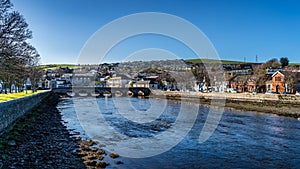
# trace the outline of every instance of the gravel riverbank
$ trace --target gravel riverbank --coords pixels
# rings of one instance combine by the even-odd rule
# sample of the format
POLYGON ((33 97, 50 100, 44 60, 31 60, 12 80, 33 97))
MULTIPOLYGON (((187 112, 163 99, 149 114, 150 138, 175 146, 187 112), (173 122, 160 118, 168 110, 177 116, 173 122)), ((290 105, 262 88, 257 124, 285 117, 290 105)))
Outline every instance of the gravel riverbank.
POLYGON ((71 136, 71 135, 62 122, 60 113, 56 108, 58 101, 58 96, 54 95, 43 101, 39 106, 35 108, 24 117, 17 122, 10 131, 4 134, 0 138, 0 168, 26 168, 30 169, 35 168, 62 168, 60 169, 69 168, 77 169, 86 168, 86 166, 75 150, 79 148, 77 139, 71 136))

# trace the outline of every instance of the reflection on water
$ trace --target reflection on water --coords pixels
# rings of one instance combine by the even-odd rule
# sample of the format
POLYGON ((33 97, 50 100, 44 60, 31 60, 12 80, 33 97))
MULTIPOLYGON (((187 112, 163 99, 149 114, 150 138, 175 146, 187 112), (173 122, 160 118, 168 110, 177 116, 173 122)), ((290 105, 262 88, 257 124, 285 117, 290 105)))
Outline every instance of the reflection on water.
MULTIPOLYGON (((170 150, 158 155, 146 158, 128 158, 122 157, 119 159, 125 163, 118 166, 112 165, 107 168, 300 168, 300 123, 297 119, 257 113, 227 109, 226 110, 214 134, 205 142, 201 144, 199 142, 199 135, 206 119, 210 107, 200 105, 197 118, 192 128, 182 141, 170 150)), ((107 123, 112 126, 118 132, 131 137, 151 137, 167 130, 172 127, 178 115, 178 111, 183 103, 150 99, 144 99, 120 97, 117 102, 112 98, 101 98, 97 99, 97 104, 102 108, 101 112, 107 123), (154 113, 150 118, 146 116, 143 123, 138 123, 145 116, 150 113, 154 113), (135 115, 129 112, 134 110, 141 114, 135 115), (129 98, 131 105, 128 105, 129 98)), ((63 118, 67 123, 68 128, 81 132, 82 137, 88 137, 81 127, 73 106, 73 102, 71 98, 65 98, 60 101, 58 108, 62 112, 63 118)), ((81 98, 80 102, 84 102, 86 99, 81 98)), ((192 112, 186 112, 187 115, 192 112)), ((172 140, 164 140, 167 142, 172 140)), ((110 142, 105 143, 110 145, 110 142)))

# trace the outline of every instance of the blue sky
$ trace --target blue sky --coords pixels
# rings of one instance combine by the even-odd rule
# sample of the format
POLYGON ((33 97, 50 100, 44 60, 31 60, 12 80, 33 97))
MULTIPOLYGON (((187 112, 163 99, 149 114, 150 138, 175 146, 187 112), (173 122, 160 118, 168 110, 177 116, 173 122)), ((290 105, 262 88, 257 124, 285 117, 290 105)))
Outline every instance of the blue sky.
MULTIPOLYGON (((255 56, 258 55, 258 61, 263 62, 272 58, 288 57, 290 61, 300 63, 300 1, 294 0, 215 0, 208 1, 182 0, 88 0, 12 0, 15 10, 20 11, 24 16, 30 28, 33 32, 33 39, 29 41, 35 46, 41 55, 41 64, 56 63, 76 63, 80 50, 89 38, 101 27, 114 20, 130 14, 142 12, 160 12, 172 14, 187 20, 199 28, 208 37, 215 47, 221 59, 243 61, 245 57, 247 61, 255 62, 255 56)), ((173 52, 182 58, 196 58, 185 46, 179 48, 180 44, 167 38, 163 38, 155 36, 140 37, 132 38, 130 42, 121 44, 108 56, 107 61, 118 61, 116 55, 129 55, 144 48, 159 48, 173 52)))

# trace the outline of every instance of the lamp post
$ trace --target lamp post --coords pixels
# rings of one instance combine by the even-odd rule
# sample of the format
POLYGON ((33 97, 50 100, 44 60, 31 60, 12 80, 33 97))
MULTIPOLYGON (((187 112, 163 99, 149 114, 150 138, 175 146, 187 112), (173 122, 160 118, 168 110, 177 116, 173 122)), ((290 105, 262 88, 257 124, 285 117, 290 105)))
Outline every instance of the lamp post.
POLYGON ((6 83, 8 82, 4 81, 3 80, 4 93, 7 94, 7 88, 5 84, 6 83))
POLYGON ((3 82, 4 81, 0 80, 0 95, 2 93, 3 89, 3 82))

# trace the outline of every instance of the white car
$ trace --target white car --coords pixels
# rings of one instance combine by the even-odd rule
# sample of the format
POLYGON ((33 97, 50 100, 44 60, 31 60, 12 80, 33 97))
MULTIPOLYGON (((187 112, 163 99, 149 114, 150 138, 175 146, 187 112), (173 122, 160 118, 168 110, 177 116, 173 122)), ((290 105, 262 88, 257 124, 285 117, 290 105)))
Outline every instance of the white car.
POLYGON ((237 93, 237 89, 233 88, 230 88, 226 90, 228 91, 226 92, 231 93, 237 93))

